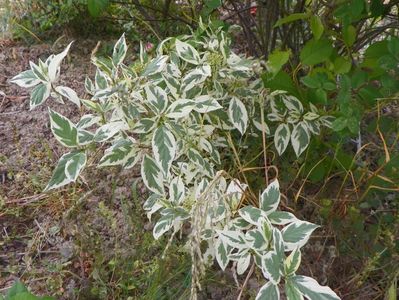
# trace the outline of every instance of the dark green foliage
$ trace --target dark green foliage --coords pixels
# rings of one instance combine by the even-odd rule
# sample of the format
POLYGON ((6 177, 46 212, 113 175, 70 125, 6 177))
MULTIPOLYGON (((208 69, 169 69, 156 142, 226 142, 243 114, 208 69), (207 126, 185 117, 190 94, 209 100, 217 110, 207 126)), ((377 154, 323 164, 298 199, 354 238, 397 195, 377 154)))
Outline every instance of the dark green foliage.
POLYGON ((97 17, 106 9, 109 4, 109 1, 107 0, 87 0, 87 4, 88 10, 91 16, 96 17, 97 17))
POLYGON ((131 38, 140 38, 141 34, 148 35, 148 40, 159 41, 160 38, 187 32, 188 26, 195 27, 200 17, 205 20, 211 17, 222 4, 222 0, 199 1, 195 4, 186 3, 181 5, 169 0, 124 0, 120 1, 100 0, 69 0, 65 1, 43 0, 27 0, 11 5, 6 9, 11 10, 12 20, 12 29, 14 37, 21 38, 29 42, 47 38, 50 31, 55 37, 65 31, 82 36, 97 34, 110 34, 118 35, 122 32, 126 32, 131 38))
POLYGON ((108 35, 119 34, 123 31, 123 27, 118 22, 109 20, 102 19, 108 17, 103 14, 108 10, 111 15, 112 11, 112 7, 105 5, 107 1, 100 1, 103 5, 98 4, 89 6, 87 0, 70 0, 66 1, 40 0, 27 0, 13 3, 9 7, 9 23, 10 21, 9 29, 13 37, 17 39, 21 39, 28 44, 51 40, 55 40, 62 35, 74 35, 84 37, 96 35, 108 35))
POLYGON ((36 296, 30 293, 26 287, 19 281, 17 279, 13 285, 7 292, 7 293, 4 299, 0 294, 0 298, 6 300, 55 300, 54 298, 47 296, 39 297, 41 296, 36 296))

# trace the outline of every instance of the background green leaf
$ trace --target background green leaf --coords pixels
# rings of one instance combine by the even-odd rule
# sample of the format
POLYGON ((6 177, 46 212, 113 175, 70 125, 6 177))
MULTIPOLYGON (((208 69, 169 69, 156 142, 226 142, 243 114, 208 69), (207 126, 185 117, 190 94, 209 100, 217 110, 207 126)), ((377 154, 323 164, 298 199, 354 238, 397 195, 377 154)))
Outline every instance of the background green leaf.
POLYGON ((333 51, 333 49, 331 41, 327 39, 322 39, 318 40, 312 39, 306 43, 301 52, 300 55, 301 62, 306 65, 313 65, 318 64, 324 62, 328 60, 333 51))
POLYGON ((91 16, 96 17, 98 17, 107 7, 109 3, 109 0, 88 0, 87 2, 88 10, 91 16))

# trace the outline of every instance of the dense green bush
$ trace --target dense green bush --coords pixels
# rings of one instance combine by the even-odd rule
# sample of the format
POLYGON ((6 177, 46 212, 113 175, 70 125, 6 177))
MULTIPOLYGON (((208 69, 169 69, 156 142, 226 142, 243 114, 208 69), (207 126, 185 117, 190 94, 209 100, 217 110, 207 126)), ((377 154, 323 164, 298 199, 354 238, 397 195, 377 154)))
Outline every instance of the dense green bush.
POLYGON ((18 38, 31 39, 37 37, 41 37, 50 31, 58 31, 68 28, 79 28, 77 27, 85 28, 83 25, 86 19, 86 26, 89 22, 87 20, 88 15, 85 8, 86 0, 70 1, 55 1, 47 0, 43 1, 31 0, 27 0, 10 3, 10 8, 13 19, 12 28, 14 36, 18 38))
POLYGON ((54 300, 54 298, 45 296, 44 297, 36 296, 30 293, 26 287, 19 281, 16 281, 10 289, 8 289, 7 293, 4 298, 1 294, 0 299, 9 300, 54 300))
POLYGON ((167 36, 179 34, 187 31, 188 26, 195 27, 200 16, 207 18, 221 5, 221 1, 199 1, 195 3, 187 2, 177 3, 173 1, 153 0, 135 1, 85 0, 72 0, 64 1, 44 0, 24 0, 13 3, 9 3, 5 8, 13 21, 12 30, 14 37, 27 39, 46 37, 49 32, 53 33, 73 30, 73 34, 84 36, 96 34, 118 34, 123 31, 132 38, 139 38, 144 35, 149 35, 149 40, 159 40, 167 36))

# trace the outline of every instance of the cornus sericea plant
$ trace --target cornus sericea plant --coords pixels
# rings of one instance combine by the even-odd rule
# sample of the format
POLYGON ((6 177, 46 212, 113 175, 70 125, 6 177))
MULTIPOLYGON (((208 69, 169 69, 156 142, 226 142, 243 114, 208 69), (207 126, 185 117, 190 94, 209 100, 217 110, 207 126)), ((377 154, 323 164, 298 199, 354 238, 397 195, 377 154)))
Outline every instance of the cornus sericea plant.
POLYGON ((191 231, 186 237, 186 248, 192 256, 192 299, 196 298, 197 289, 201 288, 200 280, 205 268, 215 261, 224 270, 230 263, 236 267, 237 275, 243 275, 250 265, 259 267, 267 280, 256 299, 279 299, 280 288, 284 288, 288 299, 340 299, 331 289, 320 285, 312 278, 296 275, 301 259, 301 249, 317 225, 298 220, 292 213, 277 210, 280 199, 279 183, 276 178, 259 197, 254 197, 259 206, 244 205, 246 192, 251 188, 220 169, 222 165, 221 152, 231 149, 232 134, 256 136, 270 134, 266 121, 277 123, 274 135, 276 150, 282 155, 290 141, 298 157, 308 146, 311 134, 318 134, 321 126, 329 126, 331 121, 312 105, 307 113, 299 100, 283 92, 268 95, 259 77, 261 69, 258 61, 244 58, 231 51, 230 40, 221 29, 212 30, 201 23, 199 29, 191 35, 166 39, 160 43, 153 57, 149 57, 141 44, 137 60, 129 66, 123 63, 128 48, 124 36, 119 39, 110 58, 91 58, 97 69, 93 82, 88 77, 84 84, 90 99, 82 99, 71 88, 57 85, 61 63, 69 50, 70 44, 63 52, 37 64, 31 63, 31 69, 14 77, 11 81, 25 88, 33 88, 30 100, 31 110, 50 97, 58 101, 69 100, 86 112, 77 124, 49 108, 51 128, 56 140, 71 150, 62 156, 45 190, 51 190, 76 181, 95 145, 108 146, 98 163, 98 167, 117 166, 130 169, 139 163, 143 181, 151 194, 143 205, 148 217, 158 216, 152 232, 155 240, 169 233, 169 244, 183 226, 189 224, 191 231), (263 120, 266 109, 268 120, 263 120))
POLYGON ((271 112, 267 116, 268 121, 273 122, 279 122, 274 134, 274 144, 279 155, 285 152, 290 141, 297 157, 299 157, 308 146, 312 134, 319 135, 322 126, 331 128, 334 117, 326 115, 321 115, 316 106, 309 102, 310 110, 306 112, 301 102, 295 97, 287 94, 283 91, 277 91, 272 93, 268 96, 270 105, 271 112))

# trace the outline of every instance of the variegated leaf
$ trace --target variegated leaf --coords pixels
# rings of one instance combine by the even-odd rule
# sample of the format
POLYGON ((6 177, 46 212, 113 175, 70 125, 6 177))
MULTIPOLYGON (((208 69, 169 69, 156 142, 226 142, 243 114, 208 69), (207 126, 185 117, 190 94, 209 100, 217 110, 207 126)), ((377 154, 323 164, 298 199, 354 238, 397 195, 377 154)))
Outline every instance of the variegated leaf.
POLYGON ((259 209, 250 205, 246 205, 248 206, 245 206, 238 211, 241 217, 246 221, 254 225, 258 225, 261 220, 263 220, 264 215, 265 216, 262 212, 263 211, 259 209))
POLYGON ((273 242, 272 240, 273 248, 278 257, 279 261, 279 262, 283 262, 284 257, 285 259, 284 252, 284 242, 281 231, 278 228, 274 227, 272 229, 272 236, 273 242))
POLYGON ((50 109, 49 110, 51 129, 57 140, 63 145, 67 147, 74 147, 78 146, 78 138, 77 129, 75 125, 67 118, 56 112, 50 109))
POLYGON ((312 112, 307 112, 303 117, 303 119, 308 121, 312 121, 320 117, 319 114, 312 112))
POLYGON ((55 89, 57 93, 58 93, 69 100, 75 104, 79 107, 80 107, 80 100, 76 92, 72 89, 68 87, 61 86, 57 86, 55 89))
MULTIPOLYGON (((201 234, 201 238, 204 240, 209 240, 209 239, 213 238, 214 234, 213 230, 209 229, 204 229, 206 230, 203 230, 201 234)), ((210 240, 209 243, 212 243, 210 240)))
POLYGON ((288 125, 284 123, 281 123, 277 128, 274 135, 274 143, 276 148, 279 155, 282 155, 286 149, 289 143, 290 139, 290 129, 288 125))
POLYGON ((227 59, 227 64, 233 69, 237 71, 248 71, 250 70, 252 66, 251 67, 252 62, 239 56, 232 52, 231 52, 229 57, 227 59))
POLYGON ((187 153, 187 155, 190 161, 199 167, 204 174, 210 177, 212 177, 214 174, 214 170, 209 162, 201 156, 201 154, 196 150, 192 148, 190 148, 187 153))
POLYGON ((315 229, 320 227, 316 225, 305 221, 298 220, 285 227, 282 231, 283 240, 284 240, 285 251, 291 251, 298 247, 301 247, 306 244, 310 236, 315 229))
POLYGON ((307 299, 312 300, 321 300, 319 299, 328 300, 340 300, 336 293, 328 287, 319 285, 317 281, 310 277, 297 275, 290 278, 291 281, 295 286, 307 299))
POLYGON ((175 43, 177 55, 182 59, 192 64, 198 65, 200 60, 200 58, 199 54, 195 48, 189 44, 185 42, 179 41, 181 40, 176 39, 176 43, 175 43))
POLYGON ((195 87, 197 87, 201 85, 210 75, 211 77, 211 69, 209 65, 204 65, 192 70, 185 75, 182 80, 181 85, 181 92, 187 94, 187 92, 191 90, 195 87))
POLYGON ((267 218, 263 218, 258 226, 259 230, 261 231, 265 238, 265 240, 270 241, 272 240, 273 231, 273 227, 274 228, 270 222, 267 218))
POLYGON ((75 181, 86 163, 86 154, 82 152, 78 151, 74 151, 63 155, 60 159, 53 173, 52 177, 49 182, 44 191, 47 191, 53 189, 58 188, 67 184, 75 181))
POLYGON ((194 110, 200 113, 207 113, 223 108, 217 101, 208 95, 204 95, 197 97, 195 100, 195 105, 194 110))
POLYGON ((237 261, 237 273, 238 275, 242 275, 248 268, 250 263, 251 257, 250 253, 248 252, 244 253, 246 254, 241 255, 239 259, 237 261))
POLYGON ((40 81, 35 75, 32 70, 29 70, 22 72, 11 79, 10 82, 16 84, 21 87, 24 88, 30 88, 40 83, 40 81))
POLYGON ((144 204, 143 207, 144 210, 146 210, 148 219, 151 221, 151 216, 156 212, 162 208, 163 208, 163 206, 160 202, 159 200, 161 199, 160 195, 155 194, 151 194, 147 199, 144 204))
POLYGON ((168 104, 168 100, 166 92, 161 88, 157 86, 153 85, 147 85, 145 88, 146 96, 146 100, 149 101, 150 108, 156 113, 160 113, 164 112, 167 107, 168 104))
POLYGON ((173 160, 174 160, 176 152, 176 140, 174 136, 166 126, 162 125, 156 129, 153 135, 152 142, 152 146, 155 159, 160 167, 165 177, 169 177, 170 172, 169 171, 173 160))
POLYGON ((263 124, 254 119, 252 119, 253 124, 258 130, 262 132, 264 131, 266 134, 270 134, 270 130, 268 126, 265 122, 263 124))
POLYGON ((152 210, 153 206, 162 198, 160 195, 156 194, 151 194, 146 200, 144 204, 143 205, 143 209, 146 210, 152 210))
POLYGON ((169 95, 170 94, 176 99, 178 99, 180 96, 180 81, 172 76, 168 74, 163 73, 162 76, 167 87, 167 91, 169 95))
POLYGON ((186 209, 182 207, 167 207, 161 211, 161 215, 165 216, 168 215, 172 217, 174 221, 181 221, 186 220, 190 218, 190 215, 186 209))
POLYGON ((280 202, 280 198, 279 183, 277 179, 275 179, 272 183, 268 185, 266 189, 263 192, 260 198, 260 207, 267 215, 275 211, 276 211, 277 208, 280 202))
POLYGON ((279 284, 281 277, 280 271, 281 263, 278 254, 274 251, 269 251, 263 256, 262 263, 262 271, 264 276, 272 283, 276 285, 279 284))
POLYGON ((81 129, 85 129, 90 127, 94 125, 99 123, 101 119, 99 116, 96 116, 92 114, 87 114, 83 116, 82 116, 80 120, 77 124, 77 128, 81 129))
POLYGON ((108 88, 96 90, 93 96, 93 99, 105 100, 114 94, 117 90, 117 88, 115 87, 106 87, 108 88))
POLYGON ((169 230, 170 230, 173 225, 173 221, 174 219, 172 215, 165 215, 161 217, 155 225, 153 229, 153 235, 156 240, 157 240, 165 233, 169 230))
POLYGON ((255 299, 256 300, 280 300, 280 294, 278 286, 269 281, 260 289, 255 299))
POLYGON ((163 71, 166 66, 166 63, 169 58, 168 56, 164 55, 157 57, 150 61, 146 66, 141 76, 146 77, 146 76, 150 76, 163 71))
POLYGON ((76 152, 76 154, 70 157, 67 162, 65 166, 65 173, 68 179, 72 181, 72 182, 76 181, 77 178, 80 172, 86 164, 86 159, 87 161, 86 154, 83 152, 76 152))
POLYGON ((48 77, 48 66, 46 65, 39 59, 39 65, 37 65, 31 61, 29 63, 32 71, 35 76, 41 81, 46 84, 50 81, 48 77))
POLYGON ((282 122, 284 120, 284 116, 277 113, 269 113, 268 115, 267 113, 267 117, 268 121, 273 122, 282 122))
POLYGON ((129 129, 128 125, 123 121, 115 121, 106 124, 97 129, 94 139, 97 142, 102 142, 106 141, 114 136, 121 131, 129 129))
POLYGON ((200 171, 194 163, 178 162, 177 164, 181 172, 184 176, 184 180, 186 184, 190 183, 197 177, 200 172, 200 171))
POLYGON ((289 276, 294 274, 298 269, 300 265, 301 261, 301 253, 299 248, 295 248, 285 260, 284 263, 284 270, 285 276, 289 276))
POLYGON ((296 124, 300 121, 301 117, 301 114, 295 111, 290 111, 289 110, 288 115, 286 119, 286 122, 289 124, 296 124))
POLYGON ((320 120, 321 124, 329 128, 332 128, 332 125, 335 119, 335 117, 331 116, 324 116, 320 117, 320 120))
POLYGON ((158 121, 158 119, 154 117, 155 118, 142 118, 134 125, 133 130, 134 133, 148 133, 153 130, 156 126, 158 121))
POLYGON ((288 300, 304 300, 304 298, 303 296, 296 286, 295 283, 292 282, 291 278, 287 278, 285 284, 285 292, 287 299, 288 300))
POLYGON ((231 247, 239 249, 243 249, 248 247, 246 243, 245 236, 240 231, 226 230, 216 230, 219 236, 226 244, 231 246, 231 247))
POLYGON ((246 236, 246 240, 249 246, 253 249, 257 251, 262 251, 266 249, 268 245, 268 241, 265 238, 262 232, 257 229, 250 229, 252 230, 248 230, 245 235, 246 236))
POLYGON ((82 104, 86 107, 99 113, 102 113, 103 111, 101 106, 99 102, 91 101, 92 100, 81 99, 82 104))
POLYGON ((85 90, 88 94, 93 95, 95 92, 95 87, 91 79, 87 76, 86 75, 85 82, 85 90))
POLYGON ((283 101, 288 110, 297 112, 298 113, 302 113, 303 111, 303 106, 302 104, 296 97, 288 95, 284 95, 282 98, 283 101))
POLYGON ((217 238, 215 242, 215 253, 216 259, 220 267, 223 271, 225 270, 229 262, 229 254, 228 247, 225 243, 221 238, 217 238))
POLYGON ((104 90, 108 88, 108 82, 106 74, 98 69, 96 70, 95 79, 95 85, 96 93, 100 90, 104 90))
POLYGON ((124 162, 123 168, 125 169, 129 169, 135 166, 142 158, 144 154, 143 155, 143 151, 137 151, 134 156, 129 156, 129 157, 125 163, 124 162))
POLYGON ((243 183, 242 183, 237 179, 233 179, 228 186, 226 191, 225 193, 228 199, 228 202, 230 206, 233 210, 236 210, 238 206, 247 187, 247 185, 243 183))
POLYGON ((179 68, 175 63, 172 62, 168 64, 167 63, 166 70, 167 73, 175 78, 180 78, 182 74, 182 73, 179 68))
POLYGON ((50 61, 48 67, 48 75, 51 82, 53 82, 57 80, 59 75, 59 70, 62 60, 64 59, 68 52, 72 43, 72 41, 64 50, 64 51, 59 54, 55 55, 50 61))
POLYGON ((78 130, 78 143, 80 146, 85 145, 87 145, 94 141, 94 134, 86 130, 77 128, 78 130))
POLYGON ((321 122, 319 120, 309 121, 305 121, 307 120, 303 121, 303 122, 309 131, 309 137, 311 132, 312 133, 316 135, 319 135, 320 133, 321 122))
POLYGON ((99 163, 99 167, 110 166, 121 165, 121 166, 125 165, 130 158, 137 156, 138 149, 134 148, 133 142, 129 139, 120 139, 113 145, 109 148, 105 150, 104 156, 101 159, 99 163))
POLYGON ((285 225, 293 222, 297 220, 298 220, 292 213, 284 211, 274 211, 268 215, 268 217, 271 223, 277 225, 285 225))
POLYGON ((185 190, 184 183, 181 177, 175 177, 171 182, 169 188, 169 193, 170 201, 178 205, 184 200, 185 196, 185 190))
POLYGON ((248 114, 244 104, 237 97, 233 97, 231 101, 230 100, 229 111, 229 116, 230 120, 236 129, 238 129, 242 135, 245 133, 247 127, 248 121, 248 114))
POLYGON ((295 152, 297 157, 299 157, 308 146, 310 141, 310 137, 307 126, 302 121, 295 126, 294 127, 291 136, 291 143, 295 152))
POLYGON ((51 86, 50 84, 40 83, 32 90, 30 97, 30 110, 34 109, 37 106, 41 104, 50 96, 51 86))
POLYGON ((154 159, 147 155, 145 155, 142 162, 141 168, 141 172, 142 178, 147 188, 153 192, 157 194, 162 195, 164 194, 164 189, 163 180, 164 178, 161 169, 158 165, 154 159))
POLYGON ((122 63, 126 55, 127 51, 127 46, 125 38, 125 34, 124 33, 116 43, 113 49, 113 51, 112 60, 115 66, 117 66, 121 63, 122 63))
POLYGON ((231 226, 231 228, 239 230, 247 230, 252 227, 252 224, 251 224, 241 217, 235 217, 229 224, 229 229, 231 226))
POLYGON ((206 190, 208 186, 209 182, 210 181, 206 178, 202 178, 200 182, 198 184, 195 191, 195 200, 199 200, 200 198, 206 190))
POLYGON ((194 101, 189 99, 178 99, 169 106, 166 116, 169 118, 176 119, 182 118, 187 116, 190 114, 194 107, 194 101))
POLYGON ((220 155, 215 146, 211 144, 208 140, 202 137, 201 136, 198 146, 199 146, 201 150, 203 150, 207 152, 211 155, 211 157, 216 163, 220 164, 220 155))

